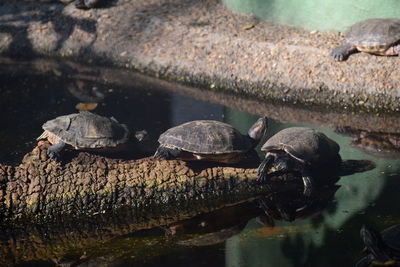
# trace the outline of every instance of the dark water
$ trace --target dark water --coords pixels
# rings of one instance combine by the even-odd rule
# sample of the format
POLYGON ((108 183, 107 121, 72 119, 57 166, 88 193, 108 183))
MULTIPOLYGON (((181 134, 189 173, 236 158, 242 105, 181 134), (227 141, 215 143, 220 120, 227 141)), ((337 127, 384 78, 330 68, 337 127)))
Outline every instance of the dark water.
MULTIPOLYGON (((362 255, 363 246, 359 236, 359 230, 362 224, 368 224, 380 229, 400 223, 399 209, 400 161, 396 156, 383 157, 378 153, 371 154, 349 145, 352 139, 336 133, 331 129, 315 125, 305 125, 323 132, 340 144, 342 159, 366 159, 374 161, 378 167, 372 170, 344 177, 338 182, 340 187, 325 208, 312 216, 296 220, 292 222, 275 221, 275 227, 264 227, 250 216, 243 219, 245 226, 241 231, 219 244, 196 246, 179 246, 171 245, 160 229, 152 231, 145 231, 134 237, 128 235, 115 238, 103 246, 99 245, 97 256, 80 266, 340 266, 352 266, 362 255), (132 240, 143 242, 129 250, 129 245, 132 240)), ((100 115, 113 116, 133 130, 146 129, 151 136, 144 153, 149 156, 156 150, 158 135, 170 127, 187 121, 199 119, 212 119, 230 123, 244 133, 258 116, 225 106, 196 99, 166 90, 161 86, 141 82, 129 84, 109 82, 101 77, 90 79, 83 78, 79 81, 68 72, 52 66, 45 71, 31 70, 21 71, 21 67, 14 63, 1 69, 0 76, 0 148, 0 162, 10 164, 18 164, 25 153, 29 152, 36 144, 35 139, 42 133, 41 126, 44 122, 57 116, 76 112, 75 106, 79 101, 71 88, 91 88, 95 86, 106 95, 95 111, 100 115)), ((17 259, 21 266, 54 266, 54 261, 44 257, 32 260, 17 259)), ((269 136, 286 127, 305 124, 299 123, 285 123, 275 120, 270 120, 269 136)), ((84 249, 74 254, 85 253, 84 249)))

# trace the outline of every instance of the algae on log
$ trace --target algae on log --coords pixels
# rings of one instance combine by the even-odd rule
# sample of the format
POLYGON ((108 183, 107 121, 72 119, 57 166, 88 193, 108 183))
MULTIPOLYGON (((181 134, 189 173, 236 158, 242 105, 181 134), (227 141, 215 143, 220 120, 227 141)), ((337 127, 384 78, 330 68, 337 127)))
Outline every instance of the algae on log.
MULTIPOLYGON (((266 185, 261 185, 257 183, 256 169, 248 169, 228 167, 216 167, 206 168, 199 165, 173 160, 168 161, 149 158, 137 160, 116 160, 81 152, 76 157, 76 152, 69 152, 74 155, 68 162, 60 163, 55 162, 47 157, 46 152, 49 143, 41 142, 32 152, 27 154, 20 165, 16 167, 0 165, 0 219, 2 223, 13 222, 33 222, 37 223, 63 221, 86 217, 95 217, 101 214, 114 213, 119 210, 124 210, 126 215, 132 218, 144 217, 149 218, 175 217, 181 219, 253 198, 270 191, 274 184, 266 185)), ((284 190, 281 185, 275 185, 277 190, 284 190)))

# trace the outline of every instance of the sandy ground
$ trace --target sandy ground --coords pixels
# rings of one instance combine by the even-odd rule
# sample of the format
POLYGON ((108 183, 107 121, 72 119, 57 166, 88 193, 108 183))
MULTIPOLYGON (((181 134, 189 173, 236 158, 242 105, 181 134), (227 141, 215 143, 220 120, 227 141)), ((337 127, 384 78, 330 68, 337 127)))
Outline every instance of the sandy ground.
POLYGON ((82 62, 99 62, 137 70, 154 76, 195 85, 217 91, 229 92, 263 101, 268 100, 330 109, 380 113, 400 111, 400 74, 398 70, 398 57, 383 57, 360 53, 353 55, 345 62, 335 62, 329 55, 331 50, 343 41, 342 33, 331 33, 311 32, 261 21, 247 16, 232 13, 216 0, 149 0, 143 1, 119 0, 97 9, 79 10, 70 5, 59 3, 33 3, 17 1, 0 4, 0 53, 9 56, 47 55, 75 58, 82 62))

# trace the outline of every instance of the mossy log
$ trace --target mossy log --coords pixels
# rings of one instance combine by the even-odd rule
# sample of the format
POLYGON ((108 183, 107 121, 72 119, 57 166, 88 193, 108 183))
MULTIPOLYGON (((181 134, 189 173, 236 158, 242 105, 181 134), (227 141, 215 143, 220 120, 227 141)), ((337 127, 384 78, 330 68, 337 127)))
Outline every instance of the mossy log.
MULTIPOLYGON (((3 223, 8 221, 31 222, 37 223, 62 221, 85 217, 90 217, 111 212, 115 212, 122 209, 134 218, 141 216, 159 218, 165 216, 177 216, 183 218, 247 200, 269 192, 274 185, 261 185, 257 183, 256 169, 252 168, 214 167, 204 167, 203 165, 174 160, 169 161, 146 158, 138 160, 121 160, 108 158, 83 152, 74 152, 69 161, 62 163, 55 162, 48 158, 46 154, 48 143, 41 143, 23 158, 22 163, 16 167, 0 165, 0 217, 3 223)), ((282 190, 280 185, 276 190, 282 190)))

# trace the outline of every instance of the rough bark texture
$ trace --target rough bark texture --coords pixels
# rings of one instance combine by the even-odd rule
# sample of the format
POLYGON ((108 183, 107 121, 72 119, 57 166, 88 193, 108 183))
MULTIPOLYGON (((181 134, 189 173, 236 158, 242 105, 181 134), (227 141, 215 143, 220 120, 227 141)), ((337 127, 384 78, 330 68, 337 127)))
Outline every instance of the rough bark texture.
POLYGON ((257 184, 256 169, 249 169, 226 167, 218 167, 206 168, 199 165, 178 161, 155 160, 151 158, 139 160, 126 161, 111 159, 82 152, 77 155, 71 151, 66 157, 71 157, 70 161, 59 163, 50 160, 46 154, 47 143, 42 143, 31 152, 25 156, 22 163, 17 167, 1 166, 0 216, 4 222, 9 221, 23 221, 27 220, 37 222, 56 221, 60 219, 86 217, 123 209, 135 216, 146 213, 154 213, 159 217, 165 215, 172 216, 198 213, 213 210, 219 207, 240 202, 267 192, 270 187, 257 184))
MULTIPOLYGON (((4 266, 27 260, 56 258, 72 252, 77 253, 100 253, 113 250, 113 245, 109 244, 105 247, 105 242, 113 238, 140 230, 166 225, 201 214, 253 199, 272 190, 277 191, 284 191, 302 187, 301 180, 290 174, 273 177, 273 182, 269 185, 261 185, 256 182, 257 177, 255 168, 207 167, 202 164, 191 164, 181 161, 167 161, 148 158, 137 160, 117 160, 83 152, 65 151, 65 162, 57 163, 48 158, 46 154, 48 142, 40 142, 38 146, 25 156, 21 164, 15 167, 0 165, 0 219, 0 264, 4 266)), ((142 248, 148 246, 149 239, 139 237, 123 247, 142 248)), ((245 214, 235 214, 248 218, 245 214)))

